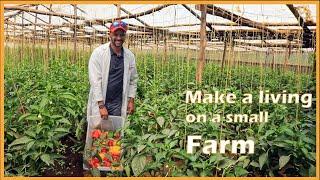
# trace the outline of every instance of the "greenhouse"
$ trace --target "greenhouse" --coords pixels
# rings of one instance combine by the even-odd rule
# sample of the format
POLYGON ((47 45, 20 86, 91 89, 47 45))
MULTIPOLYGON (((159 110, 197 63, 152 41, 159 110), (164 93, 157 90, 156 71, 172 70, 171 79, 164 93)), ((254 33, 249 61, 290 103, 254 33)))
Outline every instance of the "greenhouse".
POLYGON ((319 29, 316 4, 302 4, 4 4, 4 80, 5 176, 66 176, 70 177, 97 176, 139 176, 156 177, 171 176, 260 177, 315 176, 316 163, 316 37, 319 29), (130 98, 134 99, 132 114, 125 117, 122 125, 111 124, 120 128, 109 132, 89 127, 87 111, 90 88, 93 81, 90 72, 91 63, 95 51, 104 45, 113 44, 112 37, 114 22, 124 22, 127 28, 122 35, 125 39, 122 50, 125 61, 127 51, 132 52, 135 63, 130 65, 129 69, 136 67, 137 74, 136 95, 130 98), (263 112, 267 115, 257 123, 237 121, 229 122, 225 116, 229 114, 258 115, 263 112), (203 153, 201 147, 206 147, 205 152, 215 152, 219 148, 223 148, 224 153, 203 153), (197 121, 198 114, 206 114, 207 121, 197 121), (188 145, 188 136, 200 137, 201 141, 194 140, 188 145), (241 143, 241 152, 248 152, 244 142, 250 142, 250 153, 239 153, 241 143), (215 114, 222 116, 218 121, 210 121, 215 114), (264 93, 264 102, 259 102, 260 92, 264 93), (198 92, 189 96, 190 103, 186 102, 187 93, 198 92), (215 139, 216 143, 205 145, 211 139, 215 139), (187 121, 190 113, 194 121, 187 121), (229 144, 220 144, 226 140, 230 140, 229 144), (211 99, 203 95, 212 95, 211 99))

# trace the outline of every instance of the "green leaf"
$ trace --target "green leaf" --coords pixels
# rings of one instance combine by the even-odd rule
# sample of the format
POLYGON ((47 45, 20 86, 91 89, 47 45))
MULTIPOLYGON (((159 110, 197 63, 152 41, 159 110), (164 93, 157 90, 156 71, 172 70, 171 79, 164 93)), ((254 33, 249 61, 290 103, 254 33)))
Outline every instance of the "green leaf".
POLYGON ((309 155, 307 157, 309 160, 316 161, 316 153, 310 153, 312 152, 308 153, 309 155))
POLYGON ((131 171, 129 165, 126 165, 125 168, 124 167, 127 177, 130 177, 130 173, 131 171))
POLYGON ((24 151, 25 149, 25 145, 23 144, 21 145, 16 145, 12 147, 11 146, 11 151, 24 151))
POLYGON ((63 116, 59 115, 51 115, 50 118, 54 119, 63 118, 63 116))
POLYGON ((42 154, 40 157, 40 159, 48 165, 53 164, 53 160, 51 158, 49 154, 42 154))
POLYGON ((264 136, 267 137, 275 132, 273 131, 275 130, 267 130, 264 136))
POLYGON ((32 141, 28 143, 26 149, 28 152, 30 150, 33 145, 34 145, 36 141, 32 141))
POLYGON ((36 133, 31 129, 32 130, 28 130, 24 133, 27 135, 33 138, 36 138, 36 133))
POLYGON ((237 177, 242 176, 246 176, 248 173, 248 171, 240 166, 236 166, 234 170, 235 172, 235 176, 239 176, 237 177))
POLYGON ((109 131, 108 133, 108 137, 111 138, 115 137, 114 136, 114 132, 113 131, 109 131))
POLYGON ((146 146, 147 145, 138 145, 137 150, 139 154, 146 146))
POLYGON ((28 113, 25 113, 27 114, 23 114, 23 115, 19 117, 18 121, 21 121, 32 114, 28 113))
POLYGON ((25 161, 27 157, 31 157, 32 156, 34 152, 30 152, 28 153, 24 153, 22 156, 23 161, 25 161))
POLYGON ((316 170, 315 166, 311 165, 310 166, 308 173, 308 176, 316 176, 316 170))
POLYGON ((93 168, 90 170, 93 177, 101 177, 100 170, 96 168, 93 168))
POLYGON ((67 124, 67 125, 71 125, 71 123, 68 119, 64 118, 61 119, 57 121, 60 123, 67 124))
POLYGON ((260 155, 259 158, 259 164, 260 170, 261 170, 263 166, 266 162, 268 157, 268 154, 266 153, 264 153, 260 155))
POLYGON ((273 172, 270 170, 268 173, 268 174, 270 177, 274 177, 275 176, 273 172))
POLYGON ((188 169, 187 170, 187 176, 192 177, 193 176, 197 176, 195 172, 195 171, 188 169))
POLYGON ((204 164, 198 162, 195 162, 191 163, 191 164, 193 168, 198 168, 203 169, 204 168, 204 164))
POLYGON ((162 128, 163 125, 165 121, 166 120, 162 117, 158 117, 156 120, 160 127, 162 128))
POLYGON ((299 174, 302 176, 316 176, 316 169, 314 165, 310 164, 308 165, 310 165, 309 169, 304 169, 306 168, 302 167, 299 169, 299 174))
POLYGON ((290 158, 290 156, 281 156, 279 160, 279 169, 281 169, 289 162, 290 158))
POLYGON ((146 164, 146 157, 143 155, 139 155, 141 156, 135 156, 132 161, 131 166, 132 169, 135 176, 139 176, 143 171, 146 164))
POLYGON ((65 110, 75 117, 76 115, 75 111, 73 110, 69 107, 64 107, 65 110))
POLYGON ((176 110, 172 110, 171 113, 173 116, 174 117, 178 116, 177 115, 177 111, 176 110))
POLYGON ((244 161, 247 157, 248 156, 241 156, 238 158, 238 162, 244 161))
POLYGON ((211 176, 209 175, 213 173, 209 170, 204 169, 206 170, 201 171, 200 176, 202 177, 204 177, 211 176))
POLYGON ((215 164, 217 160, 217 155, 216 154, 212 154, 210 158, 209 157, 209 162, 212 163, 214 163, 215 164))
POLYGON ((315 139, 312 139, 308 137, 302 136, 304 137, 301 137, 302 140, 308 144, 316 145, 314 144, 316 144, 315 139))
POLYGON ((288 144, 281 142, 273 142, 274 147, 275 146, 282 147, 288 147, 288 144))
POLYGON ((43 97, 41 100, 40 104, 39 105, 40 108, 42 109, 47 105, 49 101, 47 97, 43 97))
POLYGON ((292 136, 296 135, 295 134, 291 129, 287 128, 285 128, 284 131, 287 135, 292 136))
POLYGON ((77 101, 77 100, 73 94, 69 93, 63 93, 65 94, 61 94, 60 97, 66 99, 70 100, 77 101))
POLYGON ((254 167, 259 167, 259 164, 257 162, 253 161, 249 164, 254 167))
POLYGON ((163 128, 162 133, 168 136, 169 137, 176 133, 177 131, 178 130, 168 129, 164 129, 163 128))
POLYGON ((69 129, 63 128, 57 128, 53 131, 58 132, 64 132, 69 133, 70 132, 69 129))
POLYGON ((308 150, 305 148, 301 148, 301 150, 306 157, 308 157, 308 150))
POLYGON ((198 156, 196 155, 191 155, 193 156, 188 156, 189 160, 193 162, 197 160, 198 156))
POLYGON ((250 161, 250 159, 245 159, 243 162, 243 166, 241 167, 245 168, 249 165, 250 161))
POLYGON ((167 154, 167 152, 163 151, 164 152, 160 152, 156 153, 155 157, 157 162, 161 161, 160 160, 165 158, 167 154))
POLYGON ((222 169, 230 166, 236 163, 236 161, 231 159, 225 159, 221 161, 220 161, 217 167, 218 169, 222 169))
POLYGON ((176 145, 177 145, 178 141, 179 140, 173 140, 175 141, 171 141, 169 144, 169 147, 172 148, 176 145))
POLYGON ((146 134, 144 135, 143 135, 141 139, 144 140, 145 140, 150 137, 151 134, 146 134))
POLYGON ((30 139, 29 137, 25 136, 22 137, 13 141, 9 146, 20 145, 20 144, 24 144, 28 143, 34 139, 30 139))
POLYGON ((30 114, 32 115, 26 117, 26 120, 37 121, 35 120, 40 120, 41 118, 34 114, 30 114))

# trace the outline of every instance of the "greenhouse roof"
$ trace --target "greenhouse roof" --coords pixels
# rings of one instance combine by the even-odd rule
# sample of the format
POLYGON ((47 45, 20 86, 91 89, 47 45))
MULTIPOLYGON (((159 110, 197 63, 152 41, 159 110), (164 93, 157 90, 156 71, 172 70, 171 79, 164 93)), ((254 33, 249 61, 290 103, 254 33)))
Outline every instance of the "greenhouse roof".
MULTIPOLYGON (((50 33, 54 33, 73 34, 76 26, 78 36, 88 38, 92 37, 94 31, 96 36, 107 34, 110 23, 116 18, 122 19, 129 24, 128 34, 152 34, 156 31, 165 31, 174 34, 194 34, 198 35, 200 30, 200 20, 201 11, 193 4, 169 4, 163 5, 159 4, 123 5, 119 6, 111 4, 79 4, 75 6, 70 4, 54 4, 50 5, 38 4, 27 5, 7 4, 5 7, 5 27, 7 35, 13 35, 12 29, 16 30, 15 35, 23 33, 31 33, 35 30, 41 32, 50 29, 50 33)), ((271 34, 279 34, 281 35, 270 39, 287 39, 282 34, 298 34, 302 32, 309 31, 314 34, 316 25, 316 4, 298 4, 292 5, 292 10, 288 5, 270 4, 265 4, 257 5, 253 4, 237 5, 216 4, 206 6, 212 10, 207 12, 206 20, 207 24, 207 32, 215 31, 221 34, 225 32, 244 32, 241 36, 245 36, 251 33, 251 36, 258 36, 265 32, 271 32, 271 34), (304 24, 298 21, 300 16, 304 24), (231 19, 226 16, 231 14, 231 19), (298 13, 296 18, 294 11, 298 13)))

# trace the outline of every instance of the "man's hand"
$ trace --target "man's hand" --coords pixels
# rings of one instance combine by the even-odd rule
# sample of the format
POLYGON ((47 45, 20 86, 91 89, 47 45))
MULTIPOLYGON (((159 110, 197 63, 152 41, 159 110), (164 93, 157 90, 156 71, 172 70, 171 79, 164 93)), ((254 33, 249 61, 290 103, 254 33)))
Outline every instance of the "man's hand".
POLYGON ((107 120, 108 118, 108 111, 106 107, 104 105, 102 101, 100 101, 98 102, 99 108, 99 112, 100 112, 101 118, 107 120), (99 107, 103 107, 104 108, 101 108, 99 107))
POLYGON ((102 119, 107 120, 108 118, 108 112, 106 107, 105 107, 101 109, 99 109, 100 113, 102 119))
POLYGON ((127 113, 129 114, 133 114, 134 112, 134 98, 130 98, 128 102, 127 113))

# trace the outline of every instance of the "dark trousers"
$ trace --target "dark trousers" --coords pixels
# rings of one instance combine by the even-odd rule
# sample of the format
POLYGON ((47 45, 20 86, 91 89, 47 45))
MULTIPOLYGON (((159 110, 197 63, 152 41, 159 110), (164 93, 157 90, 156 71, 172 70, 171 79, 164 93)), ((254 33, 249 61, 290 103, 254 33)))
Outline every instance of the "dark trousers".
POLYGON ((115 101, 111 102, 112 101, 106 101, 105 105, 108 111, 109 116, 110 115, 117 116, 121 116, 121 112, 122 102, 115 101))

